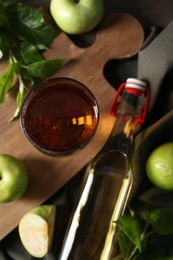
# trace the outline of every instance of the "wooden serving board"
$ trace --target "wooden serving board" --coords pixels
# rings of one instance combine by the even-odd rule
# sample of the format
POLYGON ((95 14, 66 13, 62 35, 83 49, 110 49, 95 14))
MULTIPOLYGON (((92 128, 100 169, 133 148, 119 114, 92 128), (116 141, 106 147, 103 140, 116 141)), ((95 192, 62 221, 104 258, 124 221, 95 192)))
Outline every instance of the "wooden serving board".
MULTIPOLYGON (((42 154, 33 147, 28 141, 24 135, 20 126, 20 119, 13 122, 8 122, 15 109, 15 99, 10 93, 5 104, 0 105, 0 153, 6 153, 15 156, 23 161, 28 168, 29 176, 29 185, 24 195, 16 201, 8 203, 0 204, 0 214, 1 218, 0 225, 0 239, 3 238, 17 226, 22 216, 32 208, 41 204, 59 189, 85 166, 99 151, 103 147, 111 132, 114 120, 109 114, 109 109, 112 103, 115 93, 115 91, 104 78, 103 73, 104 65, 109 59, 116 58, 127 58, 135 54, 140 48, 143 42, 144 36, 143 29, 137 20, 130 15, 117 13, 104 20, 97 35, 96 42, 91 46, 87 48, 80 48, 70 41, 66 34, 62 33, 56 38, 51 47, 45 54, 46 59, 65 58, 66 62, 62 68, 55 76, 62 76, 74 78, 80 81, 90 88, 97 100, 100 108, 100 121, 96 135, 87 147, 73 155, 65 158, 53 158, 42 154)), ((0 62, 0 74, 6 69, 6 62, 0 62)))

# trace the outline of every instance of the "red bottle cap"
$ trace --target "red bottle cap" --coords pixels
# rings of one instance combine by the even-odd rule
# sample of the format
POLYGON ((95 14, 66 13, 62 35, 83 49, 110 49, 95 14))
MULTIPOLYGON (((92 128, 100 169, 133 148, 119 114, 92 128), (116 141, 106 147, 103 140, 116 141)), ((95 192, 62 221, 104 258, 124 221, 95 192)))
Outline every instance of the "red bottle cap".
POLYGON ((137 96, 144 94, 145 98, 146 98, 145 105, 141 110, 141 113, 137 119, 135 119, 135 123, 138 124, 142 124, 144 121, 148 109, 150 93, 148 87, 147 88, 147 83, 142 80, 141 80, 134 78, 128 78, 126 81, 121 84, 117 91, 112 105, 110 110, 110 114, 115 117, 117 116, 117 104, 119 103, 118 98, 122 91, 124 91, 127 93, 137 96))

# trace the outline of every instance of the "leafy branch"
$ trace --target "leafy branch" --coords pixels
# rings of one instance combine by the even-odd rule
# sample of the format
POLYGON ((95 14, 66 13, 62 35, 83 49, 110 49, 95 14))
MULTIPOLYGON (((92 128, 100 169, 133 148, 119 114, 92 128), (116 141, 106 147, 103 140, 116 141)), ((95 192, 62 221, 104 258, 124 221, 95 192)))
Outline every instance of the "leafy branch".
POLYGON ((44 15, 36 8, 30 5, 18 2, 11 4, 6 1, 0 0, 0 59, 7 58, 8 62, 8 66, 4 73, 0 77, 0 103, 5 102, 7 92, 17 83, 18 89, 16 100, 16 110, 11 118, 13 119, 18 118, 24 98, 25 90, 31 87, 38 82, 54 74, 63 64, 64 60, 60 59, 49 60, 45 60, 43 53, 48 47, 57 35, 52 25, 44 19, 44 15))
POLYGON ((156 245, 150 244, 150 241, 153 236, 166 236, 173 235, 173 208, 162 208, 164 209, 143 210, 138 214, 131 210, 129 215, 125 215, 119 218, 116 222, 119 228, 118 235, 118 241, 120 250, 125 260, 132 260, 152 259, 169 260, 173 259, 173 256, 168 256, 167 253, 163 247, 159 247, 156 245))

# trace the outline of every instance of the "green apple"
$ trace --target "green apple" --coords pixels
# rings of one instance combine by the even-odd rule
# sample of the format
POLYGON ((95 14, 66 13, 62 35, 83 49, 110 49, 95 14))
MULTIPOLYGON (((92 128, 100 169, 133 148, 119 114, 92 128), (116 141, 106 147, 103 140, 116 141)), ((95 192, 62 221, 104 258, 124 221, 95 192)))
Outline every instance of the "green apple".
POLYGON ((65 32, 69 34, 80 34, 85 33, 91 30, 97 26, 103 17, 104 11, 104 9, 103 0, 51 0, 50 5, 50 11, 53 18, 58 26, 65 32))
POLYGON ((24 215, 21 220, 20 220, 18 229, 20 238, 23 245, 29 254, 35 257, 39 258, 43 257, 48 253, 51 246, 54 232, 55 217, 56 209, 55 205, 42 205, 33 209, 29 212, 24 215))
POLYGON ((149 179, 154 185, 162 189, 167 190, 173 190, 173 142, 169 142, 161 145, 155 148, 151 153, 148 158, 146 162, 146 172, 149 179))
POLYGON ((18 159, 11 155, 7 154, 0 154, 0 203, 3 203, 13 201, 17 199, 22 196, 26 189, 28 184, 28 173, 26 168, 24 164, 18 159))

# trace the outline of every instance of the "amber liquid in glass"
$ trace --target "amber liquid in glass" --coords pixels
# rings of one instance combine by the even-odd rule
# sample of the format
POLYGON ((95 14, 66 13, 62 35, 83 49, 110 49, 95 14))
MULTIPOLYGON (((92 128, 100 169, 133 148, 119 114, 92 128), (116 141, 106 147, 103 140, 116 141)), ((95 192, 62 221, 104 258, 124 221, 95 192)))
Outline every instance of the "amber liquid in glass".
POLYGON ((34 146, 46 154, 56 156, 70 154, 84 147, 92 138, 96 130, 98 122, 98 109, 96 101, 91 92, 84 86, 73 80, 63 79, 51 79, 45 84, 40 86, 31 92, 24 103, 22 111, 22 120, 21 120, 24 131, 26 135, 34 146))

